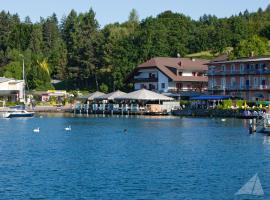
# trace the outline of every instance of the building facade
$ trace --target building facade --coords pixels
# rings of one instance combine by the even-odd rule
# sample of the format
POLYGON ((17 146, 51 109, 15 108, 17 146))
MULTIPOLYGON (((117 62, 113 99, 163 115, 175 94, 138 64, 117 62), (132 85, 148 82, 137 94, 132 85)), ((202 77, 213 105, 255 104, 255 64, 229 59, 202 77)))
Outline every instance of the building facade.
POLYGON ((224 59, 219 60, 219 59, 211 61, 208 65, 208 90, 210 94, 225 95, 230 95, 234 97, 242 98, 248 100, 270 100, 270 57, 254 57, 252 58, 247 58, 232 60, 224 59))
POLYGON ((23 80, 17 80, 9 78, 1 77, 0 78, 0 99, 3 100, 11 102, 24 102, 24 93, 25 85, 23 80))
POLYGON ((163 93, 166 92, 177 93, 183 91, 191 91, 202 92, 207 90, 207 84, 208 80, 207 73, 207 67, 205 64, 209 61, 201 59, 181 58, 175 58, 160 57, 156 58, 153 58, 135 68, 135 69, 129 78, 129 82, 134 82, 134 89, 137 90, 144 88, 146 89, 163 93))

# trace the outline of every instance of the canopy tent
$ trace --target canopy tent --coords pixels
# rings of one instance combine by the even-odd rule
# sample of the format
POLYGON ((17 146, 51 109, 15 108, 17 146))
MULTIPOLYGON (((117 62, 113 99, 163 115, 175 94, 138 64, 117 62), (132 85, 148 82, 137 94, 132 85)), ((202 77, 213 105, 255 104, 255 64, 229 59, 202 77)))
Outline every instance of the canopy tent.
POLYGON ((108 94, 107 94, 99 96, 94 98, 94 100, 113 100, 118 97, 124 95, 128 94, 119 90, 116 91, 108 94))
POLYGON ((270 101, 259 101, 255 103, 257 104, 255 105, 268 105, 266 106, 270 105, 270 101))
POLYGON ((125 95, 120 96, 114 99, 121 100, 134 100, 151 101, 170 101, 174 100, 173 98, 169 97, 166 96, 149 90, 144 89, 140 89, 142 90, 139 90, 129 93, 125 95))
POLYGON ((223 100, 230 99, 233 97, 229 96, 215 95, 201 95, 203 96, 194 97, 189 100, 223 100))

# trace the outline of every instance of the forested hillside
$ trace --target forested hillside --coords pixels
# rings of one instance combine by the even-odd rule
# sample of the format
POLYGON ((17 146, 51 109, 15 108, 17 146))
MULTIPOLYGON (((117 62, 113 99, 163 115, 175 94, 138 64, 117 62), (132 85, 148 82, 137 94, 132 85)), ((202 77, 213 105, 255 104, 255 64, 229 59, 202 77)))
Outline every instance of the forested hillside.
POLYGON ((76 13, 73 9, 64 19, 57 19, 55 14, 45 19, 41 18, 38 23, 32 23, 29 17, 22 21, 17 14, 11 14, 4 11, 0 12, 0 76, 11 77, 21 79, 22 75, 22 60, 25 59, 27 85, 28 89, 44 90, 52 87, 50 80, 55 79, 64 80, 61 86, 67 89, 86 89, 94 90, 99 89, 106 92, 118 89, 128 90, 125 80, 128 73, 138 64, 152 57, 161 56, 170 56, 175 57, 178 53, 182 56, 198 52, 205 51, 215 55, 231 49, 235 50, 228 52, 231 58, 235 57, 250 56, 251 52, 257 55, 264 55, 269 53, 270 25, 270 6, 265 9, 260 9, 254 13, 244 12, 228 18, 219 18, 209 15, 204 15, 198 20, 193 20, 187 16, 169 11, 164 12, 155 17, 149 17, 140 21, 136 11, 132 10, 128 19, 125 23, 108 24, 101 29, 92 9, 85 13, 76 13))

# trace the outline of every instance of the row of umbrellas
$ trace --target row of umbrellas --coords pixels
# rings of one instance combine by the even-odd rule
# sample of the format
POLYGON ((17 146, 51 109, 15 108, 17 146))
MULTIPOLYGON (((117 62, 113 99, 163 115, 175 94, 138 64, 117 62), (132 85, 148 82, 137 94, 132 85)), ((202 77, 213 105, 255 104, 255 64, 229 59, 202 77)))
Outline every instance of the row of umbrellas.
POLYGON ((90 94, 83 98, 91 101, 96 100, 133 100, 152 101, 172 101, 173 99, 173 98, 165 96, 166 95, 161 94, 145 89, 141 89, 133 92, 127 93, 126 93, 119 90, 112 92, 108 94, 104 94, 104 93, 98 91, 90 94))

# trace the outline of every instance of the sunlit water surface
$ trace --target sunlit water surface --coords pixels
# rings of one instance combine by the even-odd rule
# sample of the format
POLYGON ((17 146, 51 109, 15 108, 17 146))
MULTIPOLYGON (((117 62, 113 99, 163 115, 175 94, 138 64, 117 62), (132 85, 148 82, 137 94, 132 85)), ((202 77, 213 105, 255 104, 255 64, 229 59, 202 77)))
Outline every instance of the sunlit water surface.
POLYGON ((235 199, 234 193, 251 178, 257 172, 259 176, 265 193, 264 199, 270 199, 270 140, 267 136, 258 133, 251 136, 247 134, 247 121, 235 119, 228 119, 224 123, 220 119, 200 118, 186 118, 160 117, 156 118, 146 117, 80 117, 53 115, 26 119, 0 119, 0 199, 190 199, 194 200, 217 199, 235 199), (69 125, 73 128, 69 133, 63 129, 69 125), (40 126, 40 133, 33 133, 33 129, 40 126))

